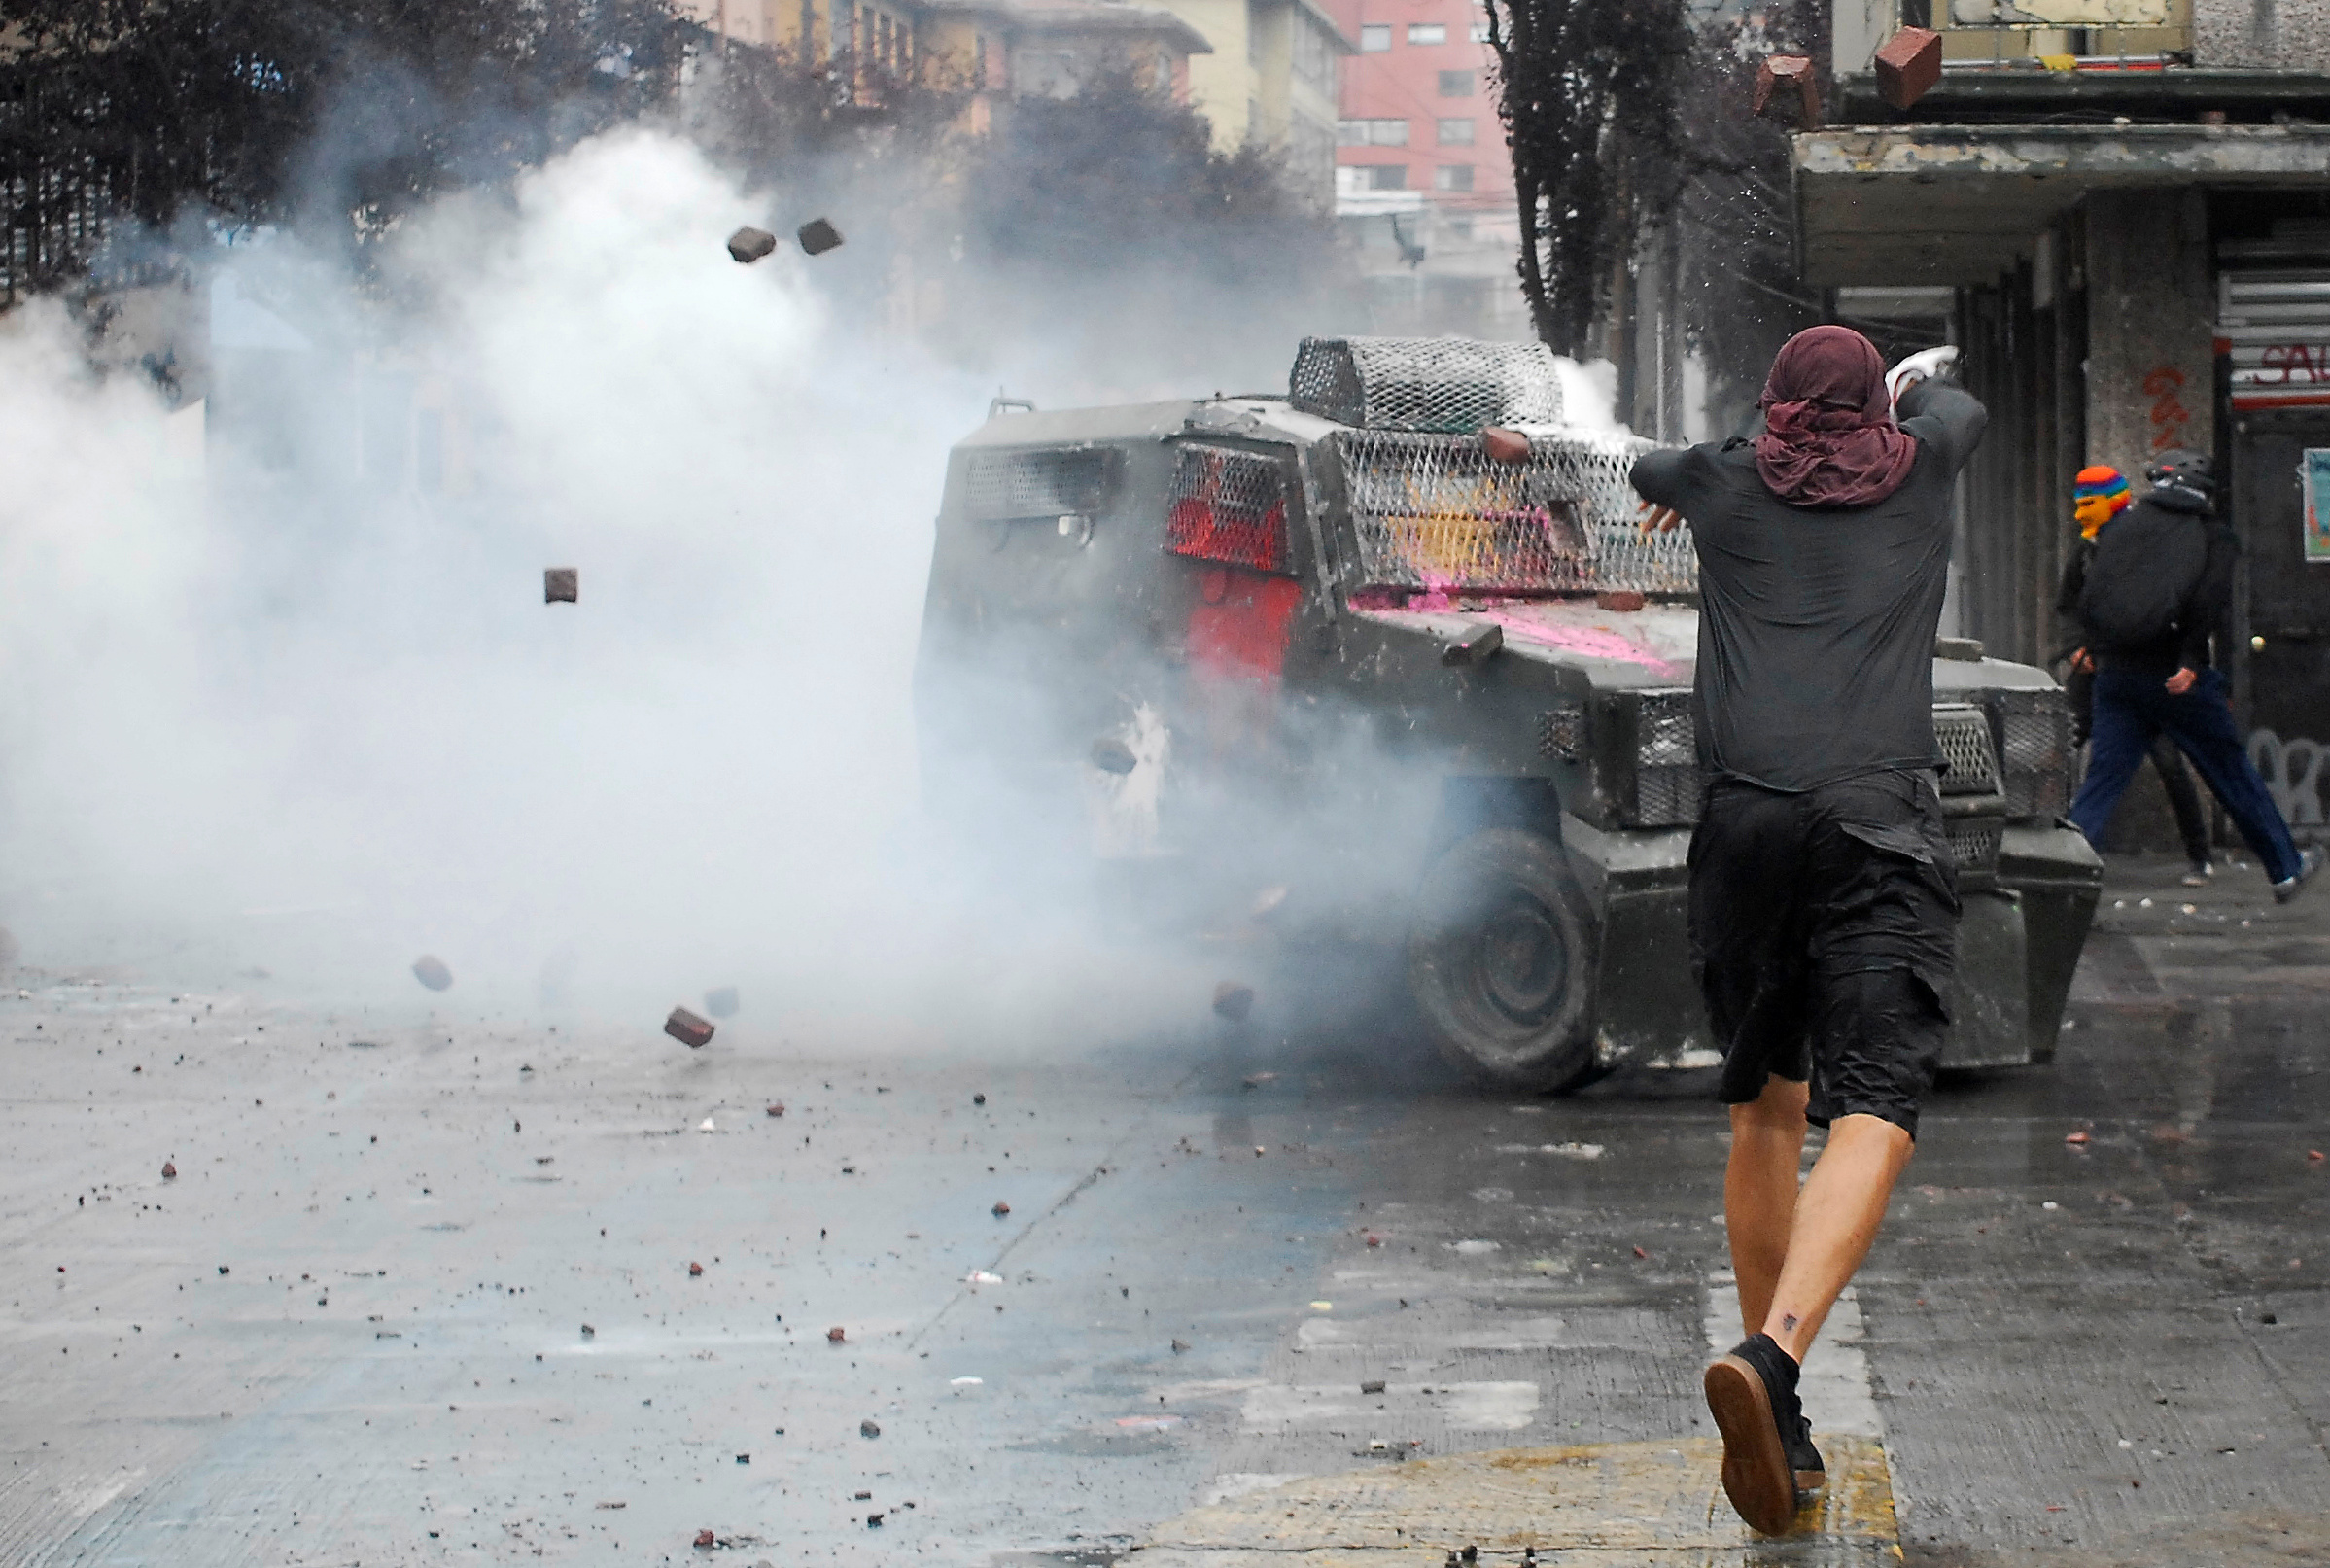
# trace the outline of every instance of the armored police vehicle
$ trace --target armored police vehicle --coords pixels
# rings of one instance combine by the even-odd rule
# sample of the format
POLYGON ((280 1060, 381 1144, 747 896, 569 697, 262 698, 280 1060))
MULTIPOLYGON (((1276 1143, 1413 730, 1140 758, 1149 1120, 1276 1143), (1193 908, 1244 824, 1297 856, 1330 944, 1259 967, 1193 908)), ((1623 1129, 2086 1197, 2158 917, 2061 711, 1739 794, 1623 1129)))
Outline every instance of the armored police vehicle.
MULTIPOLYGON (((1067 852, 1128 876, 1138 896, 1207 926, 1260 919, 1289 941, 1359 942, 1398 969, 1442 1049, 1486 1081, 1558 1091, 1630 1063, 1693 1066, 1714 1061, 1687 954, 1685 856, 1704 784, 1690 706, 1697 614, 1688 533, 1645 534, 1625 475, 1646 441, 1564 420, 1560 366, 1540 346, 1437 339, 1305 339, 1287 393, 1055 412, 1002 405, 951 454, 916 675, 926 800, 1021 862, 1067 852)), ((1934 725, 1949 764, 1940 784, 1965 909, 1946 1066, 2047 1061, 2100 887, 2100 861, 2063 823, 2071 754, 2064 696, 2045 672, 1943 644, 1934 662, 1934 725)))

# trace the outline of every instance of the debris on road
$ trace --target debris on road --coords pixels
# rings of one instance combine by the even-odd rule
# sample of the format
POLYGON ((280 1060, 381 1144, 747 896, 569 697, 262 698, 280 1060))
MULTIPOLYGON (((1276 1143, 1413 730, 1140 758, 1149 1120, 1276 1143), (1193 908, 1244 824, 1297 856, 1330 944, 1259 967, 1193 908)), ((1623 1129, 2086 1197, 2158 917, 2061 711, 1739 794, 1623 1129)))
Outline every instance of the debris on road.
POLYGON ((453 976, 445 964, 433 955, 423 955, 412 963, 411 970, 415 977, 425 988, 436 992, 446 991, 453 982, 453 976))
POLYGON ((1246 1076, 1241 1081, 1241 1087, 1246 1090, 1253 1090, 1276 1079, 1279 1075, 1274 1072, 1262 1072, 1246 1076))
POLYGON ((868 1528, 882 1528, 884 1523, 885 1515, 880 1513, 866 1515, 866 1524, 868 1528))
POLYGON ((844 238, 835 226, 825 218, 816 218, 802 225, 796 232, 797 240, 806 254, 814 257, 839 247, 844 243, 844 238))
POLYGON ((984 1106, 987 1101, 987 1096, 983 1093, 975 1093, 972 1098, 975 1106, 984 1106))
POLYGON ((711 1549, 716 1545, 716 1535, 712 1529, 700 1529, 693 1541, 694 1546, 699 1549, 711 1549))
POLYGON ((1595 596, 1596 608, 1616 612, 1630 612, 1642 610, 1648 603, 1646 594, 1638 590, 1621 589, 1599 591, 1595 596))
POLYGON ((1365 1245, 1370 1248, 1377 1248, 1382 1245, 1383 1237, 1371 1232, 1367 1232, 1362 1234, 1365 1245))
POLYGON ((710 1133, 717 1132, 713 1118, 708 1117, 698 1127, 697 1132, 705 1133, 710 1133))
POLYGON ((766 1116, 773 1119, 782 1117, 785 1113, 785 1105, 782 1100, 767 1105, 766 1116))
POLYGON ((1234 981, 1225 980, 1217 983, 1213 993, 1212 1009, 1218 1015, 1233 1022, 1242 1022, 1248 1017, 1255 999, 1252 987, 1234 981))
POLYGON ((2085 1145, 2090 1142, 2090 1135, 2087 1132, 2080 1130, 2075 1130, 2066 1134, 2064 1141, 2068 1144, 2076 1146, 2085 1145))
POLYGON ((1192 1345, 1187 1342, 1175 1338, 1170 1341, 1170 1348, 1173 1353, 1185 1353, 1192 1349, 1192 1345))
POLYGON ((708 1020, 682 1007, 675 1007, 664 1025, 665 1032, 692 1049, 704 1046, 713 1035, 714 1026, 708 1020))
POLYGON ((974 1269, 966 1277, 965 1282, 974 1286, 985 1284, 995 1284, 1004 1282, 1001 1275, 987 1271, 974 1269))
POLYGON ((698 1262, 691 1261, 688 1266, 688 1274, 692 1277, 701 1276, 704 1272, 703 1266, 698 1262))
POLYGON ((544 603, 578 603, 578 570, 574 568, 553 568, 544 570, 544 603))
POLYGON ((1011 1207, 1007 1202, 998 1201, 991 1206, 991 1213, 996 1217, 1000 1218, 1009 1215, 1011 1211, 1011 1207))
POLYGON ((2311 1162, 2322 1162, 2325 1158, 2324 1151, 2316 1149, 2310 1149, 2307 1154, 2307 1159, 2311 1162))
POLYGON ((714 1019, 725 1019, 735 1016, 740 1009, 740 996, 738 988, 732 986, 713 989, 707 993, 704 999, 706 1013, 714 1019))
POLYGON ((750 1461, 750 1454, 740 1452, 735 1455, 735 1462, 740 1465, 748 1465, 750 1461))
POLYGON ((862 1438, 875 1439, 881 1437, 881 1428, 877 1422, 869 1417, 860 1421, 859 1431, 862 1438))
POLYGON ((175 1180, 178 1174, 174 1162, 165 1160, 161 1172, 162 1180, 175 1180))
POLYGON ((580 1327, 580 1337, 585 1340, 590 1340, 595 1338, 596 1331, 594 1326, 588 1323, 582 1323, 580 1327))
POLYGON ((958 1388, 969 1386, 983 1386, 984 1379, 978 1376, 966 1376, 950 1378, 950 1385, 958 1388))
POLYGON ((750 264, 773 253, 778 240, 772 232, 753 226, 748 226, 739 228, 727 239, 726 248, 733 260, 741 264, 750 264))
POLYGON ((1386 1388, 1386 1383, 1382 1380, 1364 1380, 1360 1385, 1360 1392, 1364 1395, 1380 1395, 1384 1393, 1386 1388))
POLYGON ((1121 777, 1131 773, 1137 767, 1137 758, 1129 746, 1121 740, 1114 737, 1103 736, 1092 742, 1088 755, 1094 767, 1101 772, 1121 777))
POLYGON ((1648 1259, 1649 1255, 1645 1249, 1638 1244, 1633 1246, 1632 1250, 1634 1256, 1638 1259, 1648 1259))
POLYGON ((826 1337, 829 1342, 837 1343, 844 1342, 846 1339, 846 1333, 844 1328, 837 1326, 829 1328, 826 1332, 826 1337))

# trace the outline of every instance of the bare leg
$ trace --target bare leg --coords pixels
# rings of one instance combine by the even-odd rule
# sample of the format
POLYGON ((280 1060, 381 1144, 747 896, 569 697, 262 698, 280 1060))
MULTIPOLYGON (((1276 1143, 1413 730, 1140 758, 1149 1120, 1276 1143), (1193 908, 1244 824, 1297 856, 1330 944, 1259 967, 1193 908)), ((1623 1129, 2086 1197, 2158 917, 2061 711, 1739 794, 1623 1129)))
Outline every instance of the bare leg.
POLYGON ((1745 1334, 1757 1333, 1767 1318, 1788 1253, 1797 1202, 1801 1154, 1806 1132, 1807 1084, 1771 1076, 1757 1100, 1729 1107, 1732 1136, 1724 1183, 1724 1216, 1745 1334))
POLYGON ((1913 1140, 1904 1130, 1875 1115, 1854 1114, 1836 1118, 1825 1148, 1796 1200, 1787 1255, 1761 1329, 1800 1364, 1836 1299, 1866 1256, 1885 1214, 1893 1186, 1913 1153, 1913 1140))

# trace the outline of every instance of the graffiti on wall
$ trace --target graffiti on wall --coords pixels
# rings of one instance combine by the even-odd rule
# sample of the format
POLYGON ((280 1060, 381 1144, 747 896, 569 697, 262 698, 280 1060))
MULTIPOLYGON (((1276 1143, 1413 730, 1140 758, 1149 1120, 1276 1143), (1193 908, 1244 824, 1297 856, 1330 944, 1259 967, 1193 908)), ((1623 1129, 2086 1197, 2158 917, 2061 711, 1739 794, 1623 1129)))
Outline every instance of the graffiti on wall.
POLYGON ((2325 817, 2319 785, 2321 770, 2330 750, 2314 741, 2301 737, 2283 740, 2273 729, 2261 727, 2249 733, 2246 751, 2286 823, 2294 827, 2324 825, 2325 817))
POLYGON ((2187 378, 2172 365, 2154 367, 2141 382, 2142 393, 2152 401, 2149 412, 2151 430, 2150 450, 2157 452, 2186 445, 2185 429, 2193 417, 2180 399, 2187 378))

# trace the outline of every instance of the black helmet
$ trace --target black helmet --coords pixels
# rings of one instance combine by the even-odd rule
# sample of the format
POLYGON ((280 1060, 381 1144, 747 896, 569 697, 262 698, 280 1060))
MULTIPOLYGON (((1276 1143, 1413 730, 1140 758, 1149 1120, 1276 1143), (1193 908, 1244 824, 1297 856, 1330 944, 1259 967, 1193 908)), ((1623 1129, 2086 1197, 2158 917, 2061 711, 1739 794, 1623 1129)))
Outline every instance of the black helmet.
POLYGON ((2212 463, 2207 455, 2191 449, 2172 449, 2158 454, 2144 470, 2144 477, 2156 490, 2181 493, 2205 506, 2212 505, 2218 490, 2212 463))

